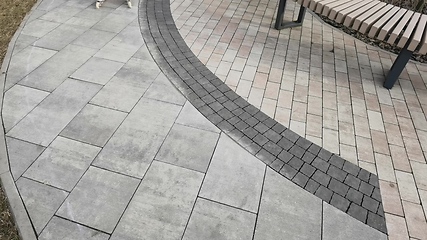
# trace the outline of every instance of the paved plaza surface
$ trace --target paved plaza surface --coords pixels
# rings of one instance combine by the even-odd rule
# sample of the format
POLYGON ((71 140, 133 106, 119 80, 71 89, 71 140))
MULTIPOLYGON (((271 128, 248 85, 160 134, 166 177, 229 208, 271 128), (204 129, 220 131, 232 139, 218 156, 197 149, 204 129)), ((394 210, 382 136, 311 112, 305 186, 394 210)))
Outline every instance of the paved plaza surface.
MULTIPOLYGON (((360 42, 324 24, 308 13, 303 27, 279 31, 272 29, 277 2, 264 0, 247 1, 235 0, 148 0, 134 1, 132 10, 121 0, 107 0, 100 9, 95 9, 95 2, 84 0, 40 0, 23 23, 11 44, 3 68, 4 81, 2 114, 4 133, 0 166, 2 183, 8 196, 21 236, 25 239, 334 239, 427 239, 427 123, 425 113, 427 109, 427 65, 410 62, 395 87, 389 91, 381 87, 384 76, 395 56, 360 42)), ((299 9, 290 4, 286 13, 290 16, 299 9)))

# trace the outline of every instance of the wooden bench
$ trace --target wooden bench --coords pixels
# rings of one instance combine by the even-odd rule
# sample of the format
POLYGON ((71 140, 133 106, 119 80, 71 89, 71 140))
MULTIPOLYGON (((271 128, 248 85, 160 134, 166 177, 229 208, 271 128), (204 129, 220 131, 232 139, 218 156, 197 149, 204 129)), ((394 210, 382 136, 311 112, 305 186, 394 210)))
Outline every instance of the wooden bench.
POLYGON ((427 30, 426 26, 427 20, 427 15, 418 13, 376 0, 296 0, 301 6, 299 11, 298 20, 290 22, 284 22, 283 17, 286 4, 286 0, 280 0, 276 19, 275 28, 279 30, 285 28, 293 27, 302 25, 305 14, 307 8, 338 23, 342 24, 374 39, 380 40, 401 48, 401 51, 393 64, 387 76, 383 86, 388 89, 391 89, 414 52, 417 52, 423 55, 427 53, 427 30))

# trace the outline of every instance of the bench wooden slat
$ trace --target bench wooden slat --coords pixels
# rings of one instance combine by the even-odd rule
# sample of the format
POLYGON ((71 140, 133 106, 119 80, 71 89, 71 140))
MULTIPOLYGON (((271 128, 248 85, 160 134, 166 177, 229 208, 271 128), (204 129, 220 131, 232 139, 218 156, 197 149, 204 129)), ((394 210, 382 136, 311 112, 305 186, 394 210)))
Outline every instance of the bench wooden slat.
POLYGON ((324 5, 322 13, 322 15, 327 16, 330 12, 331 9, 335 7, 337 7, 353 0, 340 0, 338 1, 324 5))
MULTIPOLYGON (((388 30, 384 29, 386 23, 394 16, 398 15, 400 13, 396 14, 401 8, 394 6, 393 8, 384 15, 376 22, 372 25, 368 35, 369 37, 374 38, 377 34, 379 30, 383 30, 386 31, 388 30)), ((403 10, 401 15, 403 15, 405 11, 404 12, 403 10)), ((379 40, 383 40, 385 38, 383 38, 379 40)), ((380 36, 376 37, 379 38, 380 36)))
POLYGON ((408 48, 409 51, 415 51, 420 43, 421 43, 426 27, 427 19, 427 15, 422 15, 418 23, 418 24, 408 48))
POLYGON ((393 8, 393 5, 389 4, 384 7, 383 7, 378 11, 368 18, 363 21, 359 29, 359 32, 366 34, 369 28, 370 29, 374 23, 380 20, 382 16, 388 12, 389 10, 393 8))
POLYGON ((366 0, 353 0, 339 6, 332 8, 328 16, 328 18, 335 21, 336 18, 339 12, 343 11, 343 10, 351 7, 357 4, 358 3, 365 1, 366 0))
MULTIPOLYGON (((403 9, 401 8, 393 17, 392 19, 391 19, 382 27, 378 36, 377 39, 381 40, 385 40, 385 39, 392 31, 395 26, 397 26, 406 15, 411 14, 408 9, 403 9)), ((408 18, 409 19, 410 15, 408 18)))
POLYGON ((344 25, 348 27, 351 27, 353 23, 356 18, 357 17, 361 15, 379 3, 379 1, 372 1, 365 5, 350 13, 346 16, 344 21, 344 25))
POLYGON ((422 37, 423 41, 422 39, 423 43, 421 45, 420 49, 418 51, 419 53, 425 55, 423 54, 427 54, 427 27, 426 27, 423 38, 422 37))
POLYGON ((335 20, 336 21, 339 23, 343 23, 347 15, 356 10, 362 7, 373 0, 364 0, 360 2, 359 2, 352 6, 342 10, 343 11, 338 12, 337 16, 335 20))
POLYGON ((312 1, 310 0, 304 0, 302 6, 306 7, 307 8, 310 4, 312 1))
POLYGON ((400 38, 400 39, 397 45, 398 47, 403 48, 410 39, 410 38, 412 34, 415 30, 416 25, 418 22, 421 15, 420 13, 415 13, 412 17, 404 32, 400 38))
POLYGON ((315 12, 319 14, 321 14, 321 13, 323 10, 324 5, 330 3, 337 1, 339 0, 323 0, 325 1, 318 2, 316 5, 316 7, 315 12))
POLYGON ((403 29, 408 27, 409 25, 409 24, 415 20, 417 20, 415 17, 415 13, 412 11, 408 11, 405 15, 401 20, 398 25, 394 28, 390 35, 389 39, 387 41, 388 43, 393 44, 397 43, 397 41, 401 41, 403 39, 399 37, 404 34, 402 34, 403 29))
POLYGON ((356 18, 354 21, 353 26, 352 26, 354 30, 359 30, 359 29, 364 21, 368 18, 372 16, 374 14, 376 15, 380 9, 384 7, 387 4, 383 2, 378 2, 377 4, 361 15, 357 17, 356 18))

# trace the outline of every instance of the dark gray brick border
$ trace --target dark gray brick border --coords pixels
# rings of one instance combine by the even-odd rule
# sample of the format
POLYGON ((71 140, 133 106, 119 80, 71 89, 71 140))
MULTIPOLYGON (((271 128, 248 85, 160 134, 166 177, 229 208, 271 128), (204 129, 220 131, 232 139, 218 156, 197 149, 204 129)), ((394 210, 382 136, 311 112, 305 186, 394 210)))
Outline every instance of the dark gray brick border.
POLYGON ((234 92, 210 71, 192 52, 179 33, 171 14, 170 0, 140 0, 139 19, 141 31, 145 42, 155 61, 166 76, 197 109, 209 120, 243 147, 276 171, 302 188, 362 222, 386 234, 387 232, 377 176, 310 142, 266 115, 234 92))

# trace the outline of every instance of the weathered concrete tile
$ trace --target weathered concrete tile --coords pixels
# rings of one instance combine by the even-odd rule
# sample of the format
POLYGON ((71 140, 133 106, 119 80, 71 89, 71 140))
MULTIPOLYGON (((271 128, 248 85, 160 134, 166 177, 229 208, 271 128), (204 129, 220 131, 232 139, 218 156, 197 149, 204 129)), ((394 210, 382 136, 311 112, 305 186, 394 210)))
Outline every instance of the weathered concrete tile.
POLYGON ((109 235, 86 227, 76 223, 60 218, 54 216, 47 226, 43 231, 39 238, 41 240, 55 240, 59 239, 66 240, 73 240, 77 239, 82 240, 109 240, 109 235))
POLYGON ((387 225, 387 231, 389 236, 389 240, 409 240, 409 234, 406 226, 406 222, 404 217, 397 216, 392 214, 387 214, 386 212, 385 216, 387 225))
POLYGON ((219 135, 215 133, 175 124, 172 128, 161 148, 156 156, 156 160, 170 163, 179 166, 202 172, 206 172, 218 139, 219 135))
POLYGON ((216 201, 249 211, 257 212, 259 204, 261 191, 265 168, 265 164, 241 147, 226 135, 221 135, 202 187, 200 194, 201 197, 216 201))
POLYGON ((103 147, 114 132, 125 118, 128 114, 121 112, 117 111, 92 105, 88 104, 82 110, 66 127, 60 134, 62 136, 74 139, 83 142, 98 146, 103 147))
MULTIPOLYGON (((78 17, 71 17, 70 19, 65 22, 65 24, 70 25, 74 25, 83 27, 90 28, 96 24, 99 21, 95 19, 82 18, 78 17)), ((92 29, 89 29, 89 30, 82 34, 79 38, 85 34, 87 32, 91 30, 92 29)), ((88 41, 88 45, 91 44, 88 41)), ((93 38, 92 41, 93 43, 93 38)))
POLYGON ((413 161, 410 161, 412 167, 413 175, 414 176, 417 187, 419 189, 427 190, 427 164, 413 161))
MULTIPOLYGON (((72 44, 91 48, 100 49, 108 43, 115 35, 114 33, 103 31, 92 29, 90 29, 84 33, 75 40, 74 40, 72 44)), ((88 19, 85 19, 81 18, 81 19, 86 20, 88 19)))
POLYGON ((53 9, 66 3, 66 0, 46 0, 42 2, 37 6, 38 11, 39 10, 50 11, 53 9))
POLYGON ((63 189, 70 192, 72 189, 79 180, 100 150, 100 148, 82 143, 72 140, 60 137, 57 137, 56 139, 31 166, 24 174, 25 177, 36 180, 43 183, 63 189))
POLYGON ((119 14, 112 12, 92 28, 94 29, 106 31, 107 31, 115 33, 119 33, 120 32, 134 20, 137 16, 136 14, 126 14, 128 15, 119 14))
POLYGON ((408 173, 400 171, 395 171, 398 186, 400 195, 401 195, 401 199, 415 203, 420 203, 420 201, 418 195, 417 188, 415 184, 414 178, 411 173, 408 173))
POLYGON ((287 239, 321 239, 322 200, 318 198, 302 189, 269 168, 267 168, 266 176, 265 180, 254 239, 282 239, 285 235, 287 239))
POLYGON ((425 238, 426 235, 427 237, 427 223, 424 215, 423 212, 422 206, 418 204, 412 203, 406 201, 402 201, 403 206, 406 220, 410 237, 421 239, 425 238))
POLYGON ((13 50, 12 55, 16 55, 18 53, 22 50, 29 46, 33 43, 38 39, 40 38, 32 36, 21 34, 20 34, 15 43, 14 49, 13 50))
POLYGON ((116 132, 105 146, 94 162, 94 165, 111 170, 136 177, 142 178, 169 131, 181 108, 180 106, 148 99, 142 98, 116 132))
POLYGON ((46 49, 44 49, 32 46, 28 46, 20 52, 12 57, 11 62, 9 66, 6 82, 5 89, 8 89, 24 77, 42 64, 48 59, 58 52, 46 49))
POLYGON ((18 85, 15 85, 5 93, 2 112, 2 116, 5 130, 6 133, 24 117, 44 99, 49 93, 31 88, 26 87, 18 85))
POLYGON ((16 183, 19 191, 32 222, 37 233, 39 235, 43 229, 55 213, 69 193, 31 180, 24 178, 20 178, 16 183))
POLYGON ((185 104, 176 121, 176 123, 200 129, 215 132, 220 132, 220 130, 201 114, 188 100, 185 104))
POLYGON ((369 110, 367 111, 368 115, 369 123, 371 129, 380 131, 384 132, 385 131, 383 121, 382 114, 379 112, 369 110))
POLYGON ((60 23, 56 23, 54 22, 36 19, 32 21, 23 28, 22 33, 23 34, 32 36, 40 38, 44 36, 60 25, 60 23))
POLYGON ((181 238, 190 215, 202 181, 203 174, 190 170, 155 161, 154 161, 139 187, 112 236, 110 240, 133 239, 179 239, 181 238))
POLYGON ((94 58, 91 58, 71 75, 72 78, 78 79, 90 82, 99 84, 104 85, 112 78, 123 65, 123 63, 113 61, 101 58, 92 57, 94 58))
POLYGON ((252 239, 255 223, 256 215, 251 213, 213 202, 200 198, 198 198, 187 227, 183 237, 184 240, 214 239, 252 239))
POLYGON ((53 10, 48 12, 39 18, 39 19, 53 22, 64 23, 69 19, 78 13, 83 10, 80 8, 74 7, 66 5, 63 5, 53 10))
POLYGON ((383 207, 385 212, 390 213, 401 216, 404 216, 400 198, 400 195, 398 191, 398 186, 394 183, 380 180, 379 183, 380 183, 381 195, 383 202, 383 207))
POLYGON ((52 92, 54 90, 69 77, 71 73, 72 73, 90 58, 97 50, 89 48, 79 46, 69 45, 63 49, 23 79, 19 83, 23 85, 52 92), (68 64, 63 64, 66 62, 68 64))
POLYGON ((58 211, 58 215, 108 233, 112 233, 121 216, 135 191, 139 183, 138 179, 133 178, 94 167, 90 167, 58 211))
MULTIPOLYGON (((97 22, 103 19, 113 11, 115 9, 107 8, 102 8, 98 9, 94 8, 87 8, 75 15, 75 17, 77 17, 92 20, 96 20, 97 22)), ((94 4, 94 3, 95 2, 91 3, 94 4)))
POLYGON ((427 191, 423 190, 419 190, 419 192, 421 200, 422 205, 423 207, 424 213, 427 217, 427 191))
POLYGON ((45 148, 41 146, 22 141, 17 139, 6 137, 6 141, 9 161, 10 167, 11 172, 14 179, 17 180, 27 169, 37 158, 44 150, 45 148))
POLYGON ((43 101, 8 133, 9 136, 28 141, 43 146, 48 146, 60 132, 99 90, 101 86, 90 83, 68 79, 43 101))
POLYGON ((160 72, 160 70, 156 63, 152 60, 147 60, 139 59, 132 57, 117 73, 115 76, 119 78, 128 80, 136 86, 145 86, 152 83, 158 76, 160 72))
POLYGON ((369 239, 386 240, 388 236, 384 234, 373 228, 372 228, 330 205, 324 202, 323 205, 323 224, 322 235, 324 240, 344 240, 369 239))
POLYGON ((184 96, 172 85, 164 74, 160 74, 147 90, 144 95, 144 97, 152 99, 154 99, 171 103, 179 105, 183 105, 184 104, 186 100, 184 96))
POLYGON ((59 51, 73 41, 88 29, 87 27, 74 25, 62 24, 55 29, 44 36, 38 40, 34 42, 34 45, 40 47, 59 51))

